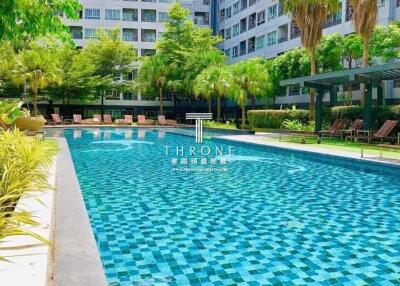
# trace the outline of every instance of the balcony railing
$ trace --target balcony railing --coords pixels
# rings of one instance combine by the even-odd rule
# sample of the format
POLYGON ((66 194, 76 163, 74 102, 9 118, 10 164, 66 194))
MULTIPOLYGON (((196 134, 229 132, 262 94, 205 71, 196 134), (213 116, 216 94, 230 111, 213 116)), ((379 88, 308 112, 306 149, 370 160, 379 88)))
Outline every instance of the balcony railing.
POLYGON ((278 39, 278 43, 282 43, 287 41, 288 40, 287 36, 283 36, 285 37, 281 37, 278 39))

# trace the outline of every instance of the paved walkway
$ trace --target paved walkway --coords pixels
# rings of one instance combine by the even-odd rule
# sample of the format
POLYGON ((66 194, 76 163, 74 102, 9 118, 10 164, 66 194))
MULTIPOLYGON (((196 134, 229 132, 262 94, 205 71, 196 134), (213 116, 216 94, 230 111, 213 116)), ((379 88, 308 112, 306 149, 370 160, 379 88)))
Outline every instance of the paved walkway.
POLYGON ((288 142, 276 141, 270 140, 273 138, 277 138, 278 134, 268 133, 257 133, 254 135, 235 135, 223 136, 217 137, 222 139, 229 140, 237 142, 243 142, 260 145, 276 147, 285 149, 290 150, 298 150, 312 153, 328 155, 340 157, 350 158, 363 161, 368 161, 376 163, 384 163, 384 164, 400 166, 400 160, 384 158, 376 157, 361 157, 361 152, 353 152, 345 151, 341 150, 324 148, 323 145, 309 144, 301 144, 288 142))

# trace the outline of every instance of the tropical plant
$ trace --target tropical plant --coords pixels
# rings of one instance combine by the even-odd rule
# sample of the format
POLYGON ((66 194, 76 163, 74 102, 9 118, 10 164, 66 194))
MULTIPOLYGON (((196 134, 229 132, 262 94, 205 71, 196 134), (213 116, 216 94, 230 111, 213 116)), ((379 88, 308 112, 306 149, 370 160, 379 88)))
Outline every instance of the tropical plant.
POLYGON ((315 130, 315 122, 313 121, 311 121, 307 124, 301 122, 300 120, 296 119, 285 119, 282 123, 282 127, 285 129, 296 131, 304 131, 311 132, 315 130))
MULTIPOLYGON (((369 49, 371 33, 372 33, 376 25, 378 17, 378 11, 377 0, 350 0, 353 12, 352 19, 355 32, 362 38, 363 42, 363 48, 362 67, 367 67, 369 64, 369 49)), ((363 106, 365 91, 365 84, 362 83, 360 86, 360 90, 361 102, 363 106)))
POLYGON ((106 91, 116 90, 121 91, 130 87, 127 81, 119 79, 121 75, 131 72, 135 67, 134 63, 137 58, 136 50, 129 44, 121 40, 119 29, 109 31, 99 30, 96 35, 96 39, 94 39, 87 44, 75 58, 74 68, 77 75, 83 74, 85 79, 90 79, 86 82, 82 82, 84 88, 86 83, 88 89, 93 89, 101 100, 101 113, 104 114, 104 99, 106 91))
POLYGON ((46 43, 42 41, 43 42, 31 42, 27 49, 20 51, 17 56, 15 69, 11 71, 11 79, 16 85, 29 87, 31 91, 31 99, 33 106, 33 114, 36 115, 38 114, 37 104, 39 91, 47 87, 52 83, 61 83, 60 72, 57 59, 53 55, 57 47, 51 42, 46 43))
POLYGON ((47 181, 47 170, 53 161, 53 156, 57 153, 58 149, 55 141, 44 140, 40 140, 36 138, 24 136, 21 132, 16 130, 12 131, 3 131, 0 135, 0 243, 5 237, 19 235, 29 235, 43 242, 48 242, 44 238, 26 228, 27 225, 36 225, 37 223, 33 219, 31 214, 20 207, 16 208, 19 199, 23 196, 32 195, 36 192, 42 191, 49 188, 47 181))
POLYGON ((249 95, 258 93, 260 86, 268 80, 267 71, 261 63, 262 61, 258 58, 252 58, 245 61, 242 61, 229 66, 230 78, 231 78, 230 89, 230 94, 236 102, 241 108, 241 126, 243 130, 245 126, 246 116, 246 106, 249 95))
POLYGON ((0 40, 9 40, 14 42, 30 40, 49 34, 57 35, 59 37, 64 40, 70 39, 70 36, 63 20, 57 16, 61 13, 71 19, 77 19, 79 10, 81 9, 81 6, 77 0, 17 0, 2 0, 0 4, 0 40))
POLYGON ((370 42, 370 50, 371 56, 380 60, 384 62, 388 62, 394 59, 399 58, 400 54, 400 22, 395 22, 391 23, 387 26, 380 25, 376 26, 371 36, 370 42))
MULTIPOLYGON (((295 24, 301 31, 301 44, 310 52, 311 66, 310 74, 314 76, 317 72, 316 53, 316 49, 322 37, 322 31, 329 15, 336 12, 339 8, 339 0, 283 0, 284 10, 292 15, 295 24)), ((310 100, 309 107, 311 120, 313 120, 315 115, 315 89, 310 89, 310 100)))
POLYGON ((229 88, 229 74, 226 65, 215 65, 208 68, 202 71, 197 77, 195 81, 194 87, 194 91, 196 96, 201 96, 208 100, 208 111, 210 114, 212 110, 211 104, 211 100, 212 96, 216 96, 217 100, 217 122, 221 121, 221 99, 227 95, 229 88))
POLYGON ((6 124, 12 124, 18 117, 25 116, 29 116, 29 111, 25 109, 22 109, 23 102, 15 100, 4 100, 0 101, 0 122, 4 122, 6 124))
POLYGON ((158 94, 160 105, 160 115, 163 115, 163 93, 169 83, 168 81, 170 77, 170 70, 167 64, 167 59, 161 53, 157 53, 153 56, 145 57, 142 65, 139 71, 139 78, 140 90, 145 93, 151 92, 155 85, 156 86, 158 94))

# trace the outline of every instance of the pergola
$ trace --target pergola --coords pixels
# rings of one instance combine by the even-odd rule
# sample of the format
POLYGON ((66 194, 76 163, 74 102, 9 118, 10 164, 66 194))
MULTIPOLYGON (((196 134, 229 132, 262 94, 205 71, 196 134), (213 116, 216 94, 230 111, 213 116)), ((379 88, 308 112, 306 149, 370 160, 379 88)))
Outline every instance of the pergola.
POLYGON ((337 90, 338 86, 362 83, 366 84, 366 90, 364 100, 364 129, 369 130, 371 127, 371 116, 372 94, 372 88, 377 87, 377 105, 383 105, 384 103, 382 81, 398 79, 400 78, 400 63, 393 63, 391 64, 380 65, 362 68, 358 68, 325 73, 295 78, 288 79, 280 81, 280 85, 286 87, 293 86, 297 86, 301 88, 315 88, 317 92, 316 99, 316 117, 315 131, 320 131, 322 123, 322 112, 323 96, 326 91, 328 91, 330 95, 330 105, 335 107, 337 100, 337 90))

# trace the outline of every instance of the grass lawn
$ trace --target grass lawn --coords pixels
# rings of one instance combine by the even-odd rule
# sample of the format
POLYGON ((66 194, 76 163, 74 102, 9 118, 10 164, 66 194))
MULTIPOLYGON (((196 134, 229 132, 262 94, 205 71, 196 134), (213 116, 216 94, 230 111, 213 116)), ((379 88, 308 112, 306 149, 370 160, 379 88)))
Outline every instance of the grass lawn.
MULTIPOLYGON (((361 142, 354 143, 349 141, 346 144, 344 139, 336 138, 328 139, 330 138, 322 138, 321 144, 317 144, 317 140, 313 138, 306 138, 306 144, 315 146, 315 147, 341 151, 350 152, 361 154, 361 149, 363 149, 364 155, 367 157, 373 157, 380 156, 381 150, 383 158, 396 159, 400 159, 400 148, 396 149, 396 147, 392 148, 394 149, 384 148, 378 146, 382 142, 373 142, 372 144, 368 144, 361 142)), ((300 144, 302 137, 300 136, 283 136, 281 141, 287 143, 300 144)), ((273 141, 279 141, 279 138, 267 138, 264 140, 273 141)))

